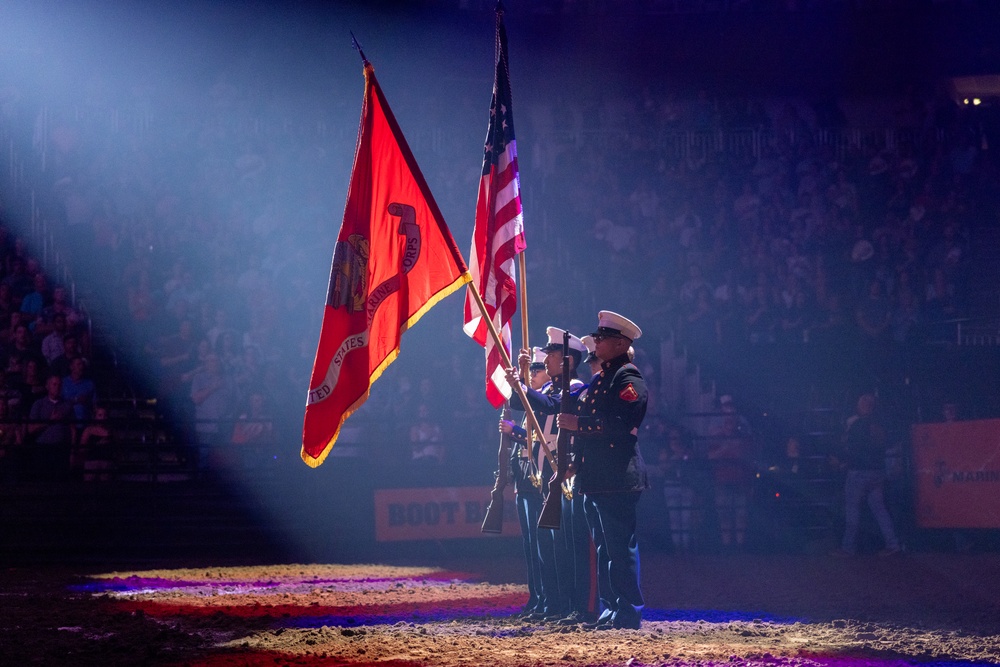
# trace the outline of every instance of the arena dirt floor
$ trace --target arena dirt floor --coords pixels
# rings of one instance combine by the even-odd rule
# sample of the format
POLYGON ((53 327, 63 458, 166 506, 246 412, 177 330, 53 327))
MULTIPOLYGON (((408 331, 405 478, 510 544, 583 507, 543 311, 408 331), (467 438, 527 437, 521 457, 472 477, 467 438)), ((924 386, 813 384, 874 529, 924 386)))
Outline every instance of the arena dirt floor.
POLYGON ((1000 659, 1000 554, 910 554, 886 559, 870 555, 841 560, 824 555, 673 556, 654 553, 643 558, 645 619, 641 630, 587 630, 521 622, 512 616, 526 598, 520 564, 515 557, 447 559, 428 565, 329 564, 113 570, 96 567, 7 568, 0 577, 0 665, 169 666, 303 665, 479 666, 564 665, 834 665, 993 664, 1000 659))

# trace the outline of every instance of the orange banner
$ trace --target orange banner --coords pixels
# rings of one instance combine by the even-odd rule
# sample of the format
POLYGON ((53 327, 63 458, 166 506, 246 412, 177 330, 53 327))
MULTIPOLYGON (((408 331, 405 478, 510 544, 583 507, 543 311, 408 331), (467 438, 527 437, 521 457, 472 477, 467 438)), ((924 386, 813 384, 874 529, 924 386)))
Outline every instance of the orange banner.
POLYGON ((334 254, 323 320, 308 393, 304 419, 301 456, 313 468, 322 463, 335 443, 345 420, 367 400, 371 385, 398 356, 401 336, 435 304, 470 280, 465 263, 421 174, 377 82, 371 65, 365 62, 366 83, 360 130, 345 212, 334 254))
POLYGON ((918 525, 925 528, 1000 528, 1000 419, 914 425, 911 430, 916 490, 916 512, 918 525))
MULTIPOLYGON (((376 540, 380 542, 493 537, 497 535, 481 532, 481 526, 490 500, 491 486, 476 487, 460 487, 381 489, 375 491, 375 508, 376 540)), ((503 537, 521 536, 515 507, 513 490, 508 486, 505 490, 503 537)))

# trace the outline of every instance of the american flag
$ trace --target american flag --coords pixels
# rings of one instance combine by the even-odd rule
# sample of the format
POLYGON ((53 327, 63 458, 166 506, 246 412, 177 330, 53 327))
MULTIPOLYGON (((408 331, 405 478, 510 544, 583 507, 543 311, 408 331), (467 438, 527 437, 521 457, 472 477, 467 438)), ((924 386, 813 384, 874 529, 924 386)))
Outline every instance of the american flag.
MULTIPOLYGON (((498 7, 496 23, 496 57, 495 78, 487 137, 485 143, 483 169, 479 187, 474 231, 470 256, 470 271, 474 283, 468 288, 478 290, 510 356, 510 322, 516 310, 515 257, 526 248, 524 231, 511 103, 506 35, 502 9, 498 7)), ((505 379, 501 351, 497 349, 472 295, 466 294, 463 331, 486 348, 486 396, 494 407, 499 407, 512 393, 505 379)))

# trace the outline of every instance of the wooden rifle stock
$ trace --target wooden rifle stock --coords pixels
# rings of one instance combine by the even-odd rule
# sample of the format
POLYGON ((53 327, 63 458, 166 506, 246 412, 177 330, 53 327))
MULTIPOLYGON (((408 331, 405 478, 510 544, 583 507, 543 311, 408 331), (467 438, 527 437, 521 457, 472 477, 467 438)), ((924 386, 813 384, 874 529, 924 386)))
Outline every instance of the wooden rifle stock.
MULTIPOLYGON (((481 532, 498 534, 502 533, 504 497, 503 496, 504 490, 509 480, 509 471, 511 451, 511 434, 501 433, 498 455, 498 469, 489 505, 486 510, 481 532)), ((509 404, 505 403, 501 413, 501 419, 510 419, 509 404)))
MULTIPOLYGON (((561 525, 562 485, 566 477, 569 463, 569 452, 572 433, 560 427, 557 437, 557 468, 549 482, 548 494, 544 500, 537 524, 539 528, 559 529, 561 525)), ((569 343, 569 333, 564 331, 563 346, 560 409, 560 413, 569 413, 573 411, 573 400, 570 394, 569 343)))

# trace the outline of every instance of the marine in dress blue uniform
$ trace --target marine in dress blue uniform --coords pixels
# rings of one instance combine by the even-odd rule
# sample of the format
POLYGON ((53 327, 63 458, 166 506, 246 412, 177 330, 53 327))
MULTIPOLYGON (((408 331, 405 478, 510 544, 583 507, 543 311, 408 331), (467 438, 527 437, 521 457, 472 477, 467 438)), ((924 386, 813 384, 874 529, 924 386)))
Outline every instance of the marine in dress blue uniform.
MULTIPOLYGON (((574 625, 596 621, 599 613, 599 603, 597 577, 597 556, 586 514, 584 494, 576 488, 575 479, 576 455, 574 446, 569 453, 571 467, 564 485, 570 492, 561 498, 561 528, 553 533, 560 590, 564 605, 568 605, 569 613, 557 622, 562 625, 574 625)), ((550 326, 547 330, 548 344, 542 349, 550 353, 560 352, 546 359, 549 372, 561 373, 563 330, 550 326)), ((571 334, 569 338, 571 373, 576 376, 583 359, 591 353, 586 341, 571 334)), ((578 399, 586 392, 586 385, 574 376, 571 382, 571 390, 578 399)), ((552 383, 558 387, 554 397, 559 398, 560 378, 555 378, 552 383)))
MULTIPOLYGON (((515 491, 515 501, 521 533, 526 568, 529 597, 521 612, 521 616, 545 616, 545 596, 543 588, 537 529, 538 519, 542 504, 539 478, 531 443, 527 442, 527 430, 508 420, 501 420, 499 427, 501 432, 509 433, 514 445, 511 449, 510 475, 515 491)), ((544 361, 545 353, 539 348, 534 348, 534 355, 529 367, 529 382, 531 387, 538 389, 548 382, 544 361)))
POLYGON ((600 596, 604 610, 593 628, 639 628, 644 601, 641 593, 638 543, 636 535, 636 507, 642 491, 648 487, 646 468, 639 449, 637 435, 646 411, 647 389, 640 372, 629 358, 630 344, 642 334, 640 328, 627 318, 610 311, 599 311, 597 330, 591 334, 595 342, 595 354, 602 362, 601 372, 593 378, 583 400, 577 402, 576 414, 559 414, 557 426, 573 431, 579 458, 576 474, 578 487, 594 505, 597 525, 592 528, 597 535, 600 596))
MULTIPOLYGON (((584 620, 575 615, 579 596, 576 591, 577 567, 572 528, 572 501, 564 496, 559 500, 562 504, 562 527, 558 530, 538 528, 537 533, 542 569, 542 587, 545 592, 545 606, 544 621, 556 621, 579 622, 584 620)), ((525 386, 525 392, 543 430, 542 436, 553 456, 558 456, 556 418, 560 409, 562 380, 562 343, 564 330, 556 327, 547 327, 548 343, 544 347, 546 372, 552 380, 537 391, 525 386)), ((587 386, 576 377, 576 368, 587 351, 579 337, 569 334, 570 371, 570 390, 574 400, 587 386)), ((540 448, 536 452, 536 464, 541 476, 543 493, 548 491, 547 481, 555 474, 540 448)), ((525 363, 527 352, 523 350, 519 357, 519 364, 525 363)), ((596 599, 591 610, 596 616, 596 599)))

